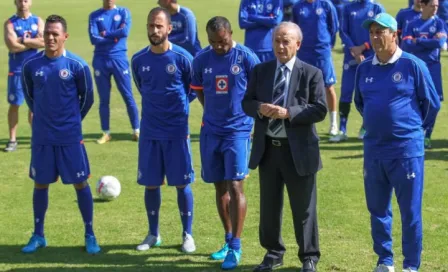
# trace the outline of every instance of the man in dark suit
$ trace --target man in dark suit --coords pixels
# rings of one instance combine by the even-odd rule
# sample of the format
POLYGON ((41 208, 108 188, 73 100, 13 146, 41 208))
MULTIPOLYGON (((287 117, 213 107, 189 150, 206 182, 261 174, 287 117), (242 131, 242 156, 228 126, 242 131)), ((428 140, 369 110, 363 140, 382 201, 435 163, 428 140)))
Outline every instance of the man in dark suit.
POLYGON ((297 59, 296 54, 300 47, 302 39, 302 32, 298 26, 289 22, 283 22, 276 29, 273 35, 273 46, 276 59, 256 66, 252 72, 245 97, 242 103, 244 111, 255 119, 255 130, 249 166, 252 170, 259 166, 260 188, 260 220, 259 233, 260 243, 267 251, 262 263, 253 271, 269 271, 283 264, 283 258, 285 247, 281 237, 281 229, 284 185, 286 185, 290 201, 296 237, 299 248, 298 256, 302 264, 302 272, 316 272, 316 265, 320 257, 316 207, 316 172, 322 168, 317 135, 314 123, 324 120, 327 112, 324 81, 320 70, 297 59))

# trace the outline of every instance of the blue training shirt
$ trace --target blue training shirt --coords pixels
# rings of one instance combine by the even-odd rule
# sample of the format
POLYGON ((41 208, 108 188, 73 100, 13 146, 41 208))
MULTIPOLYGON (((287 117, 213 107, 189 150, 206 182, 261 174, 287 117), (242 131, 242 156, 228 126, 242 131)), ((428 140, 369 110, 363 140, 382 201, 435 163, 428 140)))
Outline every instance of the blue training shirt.
POLYGON ((337 11, 332 3, 326 0, 315 0, 314 2, 310 3, 306 1, 301 1, 295 4, 293 8, 293 22, 299 25, 303 34, 303 40, 300 48, 301 52, 307 52, 316 54, 322 56, 331 56, 331 46, 332 38, 336 35, 339 26, 338 23, 337 11))
POLYGON ((440 108, 440 101, 427 67, 420 59, 398 48, 390 61, 386 64, 379 63, 375 55, 365 60, 358 66, 355 78, 355 106, 362 116, 366 133, 364 139, 364 157, 371 159, 394 159, 418 157, 424 155, 424 133, 423 128, 434 121, 440 108))
POLYGON ((192 90, 203 91, 205 96, 202 132, 224 138, 229 139, 246 138, 250 136, 253 124, 253 119, 245 114, 241 104, 244 97, 251 72, 255 65, 260 62, 258 58, 251 49, 234 42, 234 44, 230 51, 224 55, 219 55, 209 46, 203 49, 193 60, 193 76, 191 86, 192 90))
POLYGON ((426 20, 419 18, 408 23, 403 33, 402 44, 403 50, 404 50, 413 54, 428 64, 438 62, 440 62, 440 52, 443 45, 447 39, 447 35, 445 29, 445 23, 436 16, 434 16, 426 20), (415 39, 415 42, 412 40, 415 39))
POLYGON ((403 31, 404 31, 406 27, 409 22, 419 18, 421 17, 421 12, 417 11, 413 8, 406 8, 404 9, 400 9, 396 16, 397 26, 397 30, 399 35, 400 43, 401 43, 403 31))
POLYGON ((379 4, 370 0, 358 0, 344 6, 343 11, 343 15, 341 20, 340 35, 344 48, 345 57, 353 58, 350 52, 350 48, 365 44, 366 50, 362 53, 366 57, 373 55, 373 50, 371 49, 369 31, 362 27, 362 23, 366 20, 375 16, 380 13, 384 12, 384 8, 379 4))
POLYGON ((123 7, 115 6, 112 10, 106 10, 101 8, 93 12, 89 15, 89 35, 91 44, 95 46, 94 55, 103 56, 122 56, 126 57, 127 45, 127 38, 132 25, 131 15, 128 9, 123 7), (101 33, 105 31, 106 35, 102 38, 101 33))
POLYGON ((90 70, 86 62, 79 57, 66 50, 61 57, 54 58, 50 58, 45 55, 45 50, 36 54, 25 61, 22 70, 22 78, 24 89, 24 97, 30 109, 33 113, 32 130, 32 143, 40 145, 66 145, 79 143, 82 139, 82 128, 81 121, 86 116, 94 101, 92 80, 90 70))
POLYGON ((245 40, 244 45, 256 52, 263 52, 272 51, 272 37, 274 28, 282 21, 283 15, 283 0, 242 0, 240 4, 239 13, 239 24, 240 28, 245 30, 245 40))
POLYGON ((171 21, 173 28, 169 36, 169 40, 173 43, 182 47, 186 50, 194 57, 201 49, 200 40, 199 42, 197 27, 196 19, 194 13, 189 9, 184 7, 178 6, 178 10, 176 14, 171 15, 171 21))
POLYGON ((132 57, 131 64, 134 81, 142 97, 142 108, 141 131, 140 138, 147 140, 162 140, 185 139, 189 136, 188 124, 189 106, 189 100, 188 95, 190 91, 192 56, 184 49, 176 45, 170 44, 169 50, 164 53, 160 54, 153 53, 149 47, 147 47, 137 53, 132 57))
MULTIPOLYGON (((16 15, 14 15, 8 19, 10 24, 13 24, 14 30, 18 38, 28 35, 32 38, 36 38, 38 34, 38 29, 39 17, 31 14, 28 18, 22 18, 16 15)), ((8 57, 9 55, 9 73, 19 74, 21 73, 23 61, 37 52, 37 49, 31 48, 25 51, 16 53, 9 52, 8 57)))

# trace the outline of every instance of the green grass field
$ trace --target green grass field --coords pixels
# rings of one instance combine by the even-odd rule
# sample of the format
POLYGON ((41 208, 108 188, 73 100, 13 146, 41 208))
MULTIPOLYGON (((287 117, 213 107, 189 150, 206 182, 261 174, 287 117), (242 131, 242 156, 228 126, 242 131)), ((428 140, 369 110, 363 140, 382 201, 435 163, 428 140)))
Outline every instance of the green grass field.
MULTIPOLYGON (((176 189, 164 187, 160 229, 164 242, 162 247, 145 252, 136 252, 135 247, 144 238, 148 231, 146 215, 143 199, 143 188, 137 185, 137 144, 131 141, 131 131, 124 104, 115 87, 112 94, 111 119, 112 143, 100 146, 94 142, 101 134, 98 112, 98 95, 92 110, 83 123, 83 130, 92 170, 91 186, 95 187, 96 180, 103 175, 115 175, 122 183, 122 194, 118 199, 109 203, 95 202, 94 228, 102 250, 101 254, 91 257, 84 252, 83 224, 78 209, 73 187, 54 184, 50 190, 50 203, 47 215, 45 231, 49 246, 33 255, 23 255, 19 250, 28 240, 33 229, 32 208, 32 194, 33 182, 27 177, 30 158, 30 129, 27 124, 25 106, 21 110, 19 133, 19 150, 13 154, 0 153, 0 271, 199 271, 220 271, 220 262, 208 261, 208 255, 223 243, 223 231, 216 210, 213 186, 205 184, 199 177, 193 187, 195 195, 194 234, 198 250, 193 254, 185 255, 180 252, 181 236, 181 226, 177 206, 176 189)), ((324 167, 318 176, 318 209, 322 257, 318 267, 319 271, 346 271, 363 272, 372 270, 377 260, 372 250, 369 217, 365 203, 362 174, 362 142, 355 138, 360 125, 360 118, 353 106, 349 124, 349 134, 352 138, 348 142, 336 145, 327 143, 328 118, 317 127, 321 137, 321 150, 324 167)), ((422 272, 448 272, 448 173, 448 114, 446 101, 442 107, 434 134, 433 149, 427 152, 424 203, 424 244, 422 272)), ((88 14, 101 6, 101 1, 84 0, 68 1, 35 0, 32 11, 43 18, 54 13, 62 15, 68 20, 70 37, 66 47, 91 63, 93 49, 89 42, 87 27, 88 14)), ((243 236, 243 259, 238 271, 249 271, 262 260, 264 253, 258 242, 259 195, 257 170, 252 172, 245 185, 248 209, 243 236)), ((243 33, 238 27, 237 19, 239 0, 183 0, 179 3, 189 7, 196 13, 202 45, 207 45, 204 28, 208 18, 217 15, 224 15, 231 19, 234 29, 234 39, 243 43, 243 33)), ((148 11, 156 5, 156 0, 121 0, 116 3, 127 7, 132 11, 133 25, 129 41, 129 56, 148 45, 145 25, 148 11)), ((278 271, 298 271, 299 265, 289 205, 285 203, 283 227, 283 237, 288 250, 285 256, 285 265, 278 271)), ((4 146, 8 140, 6 112, 8 107, 6 99, 7 48, 2 44, 0 48, 0 72, 4 80, 0 80, 0 132, 0 146, 4 146)), ((200 165, 198 136, 202 110, 196 100, 192 105, 190 119, 196 176, 200 176, 200 165)), ((399 211, 394 199, 395 222, 394 227, 396 267, 401 269, 401 231, 399 211)), ((16 11, 12 0, 1 0, 0 5, 0 18, 7 19, 16 11)), ((406 0, 381 1, 389 13, 395 15, 399 8, 406 5, 406 0)), ((341 74, 342 56, 339 43, 333 55, 338 78, 341 74)), ((443 75, 447 74, 448 53, 444 52, 443 60, 444 64, 443 75)), ((140 96, 134 92, 140 108, 140 96)), ((448 90, 448 80, 443 84, 448 90)))

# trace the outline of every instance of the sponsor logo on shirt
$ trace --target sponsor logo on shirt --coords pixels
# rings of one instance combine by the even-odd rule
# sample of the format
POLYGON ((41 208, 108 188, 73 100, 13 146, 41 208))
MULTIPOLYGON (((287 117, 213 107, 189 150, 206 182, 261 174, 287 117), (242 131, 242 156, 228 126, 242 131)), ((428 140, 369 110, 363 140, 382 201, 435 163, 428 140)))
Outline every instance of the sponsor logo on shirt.
POLYGON ((216 75, 215 79, 216 85, 216 94, 228 94, 228 76, 226 75, 216 75))

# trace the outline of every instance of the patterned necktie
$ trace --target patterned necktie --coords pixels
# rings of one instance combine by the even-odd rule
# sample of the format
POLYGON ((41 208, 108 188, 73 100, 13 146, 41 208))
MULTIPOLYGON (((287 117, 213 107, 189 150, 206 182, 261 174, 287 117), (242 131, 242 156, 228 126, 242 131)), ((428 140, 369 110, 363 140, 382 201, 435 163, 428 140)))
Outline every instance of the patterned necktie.
MULTIPOLYGON (((273 104, 276 105, 283 107, 285 99, 285 91, 286 77, 285 72, 286 66, 282 65, 278 68, 278 72, 275 81, 274 85, 273 104)), ((269 130, 275 135, 279 133, 281 131, 282 127, 282 120, 280 119, 271 119, 269 122, 269 130)))

